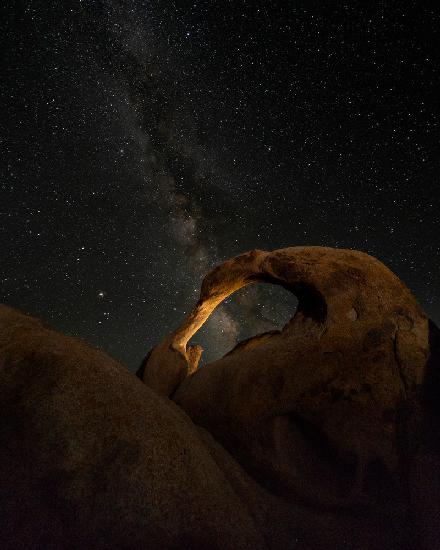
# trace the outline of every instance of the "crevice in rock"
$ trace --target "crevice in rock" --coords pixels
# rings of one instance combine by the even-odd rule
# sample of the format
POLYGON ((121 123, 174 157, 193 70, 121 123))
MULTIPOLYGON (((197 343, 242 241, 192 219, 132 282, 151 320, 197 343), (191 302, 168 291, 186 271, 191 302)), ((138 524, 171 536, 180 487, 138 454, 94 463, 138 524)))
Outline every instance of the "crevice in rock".
POLYGON ((404 393, 405 399, 407 399, 408 392, 408 388, 406 380, 404 374, 403 370, 403 366, 399 356, 398 345, 398 335, 399 329, 397 328, 393 336, 393 352, 397 369, 398 374, 401 381, 404 393))

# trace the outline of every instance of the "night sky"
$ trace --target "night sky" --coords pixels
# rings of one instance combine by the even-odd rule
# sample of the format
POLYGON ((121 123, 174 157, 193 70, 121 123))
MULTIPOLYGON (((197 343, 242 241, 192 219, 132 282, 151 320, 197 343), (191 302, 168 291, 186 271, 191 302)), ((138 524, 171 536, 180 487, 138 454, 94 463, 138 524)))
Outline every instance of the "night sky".
MULTIPOLYGON (((4 1, 0 9, 2 71, 1 75, 0 300, 41 318, 65 333, 83 338, 135 369, 149 349, 178 324, 196 301, 202 276, 222 260, 254 248, 268 250, 297 245, 315 245, 359 249, 380 258, 410 287, 429 316, 440 324, 440 192, 439 188, 440 10, 434 3, 407 1, 362 2, 172 1, 4 1)), ((196 339, 207 349, 206 359, 218 358, 239 339, 272 328, 281 328, 295 310, 295 299, 282 289, 267 285, 242 290, 221 307, 196 339)))

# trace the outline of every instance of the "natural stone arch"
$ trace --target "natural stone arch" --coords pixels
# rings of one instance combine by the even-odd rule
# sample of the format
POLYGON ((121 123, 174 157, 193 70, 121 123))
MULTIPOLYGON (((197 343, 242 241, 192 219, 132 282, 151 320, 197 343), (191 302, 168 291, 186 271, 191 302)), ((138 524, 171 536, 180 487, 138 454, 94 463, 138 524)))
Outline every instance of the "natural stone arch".
POLYGON ((206 321, 188 342, 186 347, 199 345, 203 350, 199 364, 200 368, 244 347, 254 346, 273 335, 280 333, 288 323, 290 323, 297 311, 298 301, 296 295, 281 286, 268 283, 255 282, 257 283, 247 285, 236 291, 228 297, 214 310, 206 321))
POLYGON ((258 283, 268 283, 281 286, 296 295, 298 299, 298 312, 306 314, 321 322, 325 319, 326 311, 326 302, 316 287, 304 280, 304 276, 299 270, 289 273, 288 278, 267 261, 267 253, 255 250, 227 261, 210 272, 203 280, 200 297, 195 307, 183 323, 173 334, 171 346, 182 353, 187 353, 187 345, 192 336, 198 331, 218 305, 231 295, 247 285, 258 283))
MULTIPOLYGON (((372 326, 382 326, 384 319, 390 319, 389 330, 397 335, 397 329, 407 333, 412 344, 426 332, 426 318, 411 293, 389 269, 373 257, 357 251, 319 247, 293 247, 269 252, 254 250, 228 260, 207 274, 202 283, 200 297, 194 308, 179 327, 149 353, 138 373, 145 383, 160 393, 170 396, 187 375, 196 371, 202 351, 199 346, 188 346, 188 342, 220 303, 239 289, 257 282, 277 284, 294 293, 298 299, 298 306, 289 330, 297 329, 307 323, 310 331, 313 326, 316 333, 324 331, 342 345, 346 339, 361 341, 372 326), (408 305, 417 312, 418 330, 408 330, 408 305)), ((401 335, 396 340, 396 349, 402 346, 409 350, 410 346, 401 335)), ((426 342, 420 341, 416 349, 426 348, 426 342)), ((413 378, 409 371, 404 374, 413 378)), ((403 359, 401 369, 405 370, 403 359)))
POLYGON ((206 428, 260 483, 278 487, 292 497, 329 506, 347 506, 371 497, 382 484, 382 475, 389 481, 399 474, 402 458, 408 451, 401 448, 404 439, 410 446, 418 415, 415 405, 424 374, 428 354, 427 319, 414 297, 398 278, 378 260, 360 252, 319 247, 296 247, 271 252, 253 251, 229 260, 208 274, 203 282, 200 300, 181 326, 153 349, 139 374, 145 382, 158 392, 169 396, 199 425, 206 428), (219 303, 234 291, 256 281, 280 284, 297 295, 299 302, 297 313, 280 334, 251 339, 250 345, 242 345, 222 358, 197 369, 201 350, 187 345, 189 339, 219 303), (364 495, 365 483, 370 487, 371 496, 364 495), (365 482, 371 475, 376 476, 375 484, 365 482), (352 472, 346 480, 340 472, 352 472))
MULTIPOLYGON (((188 346, 188 342, 203 325, 217 306, 232 294, 245 286, 256 283, 268 283, 282 286, 297 297, 298 305, 294 317, 309 317, 317 322, 324 322, 327 311, 327 305, 317 286, 307 279, 307 274, 301 261, 298 265, 283 263, 284 258, 259 250, 254 250, 228 260, 210 272, 202 282, 200 297, 195 307, 176 330, 148 354, 138 374, 145 382, 159 392, 169 395, 186 376, 197 369, 202 351, 200 346, 188 346)), ((257 334, 255 342, 260 340, 257 334)), ((302 247, 294 249, 300 251, 302 247)))

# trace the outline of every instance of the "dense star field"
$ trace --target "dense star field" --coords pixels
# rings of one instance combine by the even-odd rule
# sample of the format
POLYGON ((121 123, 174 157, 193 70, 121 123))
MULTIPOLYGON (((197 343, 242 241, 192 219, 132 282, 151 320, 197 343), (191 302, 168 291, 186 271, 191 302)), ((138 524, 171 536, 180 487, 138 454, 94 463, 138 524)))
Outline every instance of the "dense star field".
MULTIPOLYGON (((0 300, 46 320, 56 328, 105 349, 133 370, 153 344, 178 324, 196 301, 202 276, 222 260, 253 248, 271 250, 288 246, 315 245, 359 249, 380 258, 410 287, 429 316, 440 323, 440 242, 439 59, 440 10, 427 2, 336 3, 239 1, 219 2, 143 1, 7 2, 2 3, 0 22, 2 35, 0 232, 1 272, 0 300)), ((211 360, 228 350, 238 339, 283 325, 294 312, 295 299, 278 287, 257 287, 243 290, 223 304, 198 337, 211 360)))

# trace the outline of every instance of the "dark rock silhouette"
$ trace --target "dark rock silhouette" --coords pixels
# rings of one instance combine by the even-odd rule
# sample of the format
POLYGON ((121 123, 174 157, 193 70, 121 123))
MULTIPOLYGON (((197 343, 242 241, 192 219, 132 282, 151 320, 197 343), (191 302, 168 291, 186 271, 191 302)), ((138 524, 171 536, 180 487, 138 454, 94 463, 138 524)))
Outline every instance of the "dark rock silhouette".
POLYGON ((78 340, 58 334, 40 322, 6 306, 0 306, 0 511, 0 548, 378 548, 434 548, 438 546, 440 469, 439 420, 440 337, 402 281, 377 260, 360 252, 316 247, 297 247, 271 252, 254 251, 232 259, 210 272, 203 282, 200 300, 183 325, 150 352, 138 373, 141 381, 108 356, 78 340), (240 344, 223 358, 197 370, 201 349, 186 344, 219 303, 238 288, 254 282, 278 283, 299 297, 297 313, 282 331, 259 335, 240 344))
POLYGON ((187 416, 173 403, 156 395, 132 374, 105 354, 79 341, 51 331, 40 322, 5 306, 0 306, 0 389, 1 393, 0 456, 0 544, 1 548, 131 548, 230 547, 257 548, 263 546, 263 539, 245 502, 236 494, 216 461, 215 453, 187 416))

